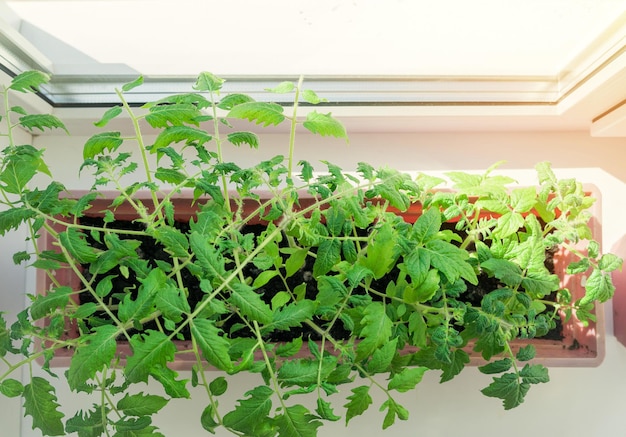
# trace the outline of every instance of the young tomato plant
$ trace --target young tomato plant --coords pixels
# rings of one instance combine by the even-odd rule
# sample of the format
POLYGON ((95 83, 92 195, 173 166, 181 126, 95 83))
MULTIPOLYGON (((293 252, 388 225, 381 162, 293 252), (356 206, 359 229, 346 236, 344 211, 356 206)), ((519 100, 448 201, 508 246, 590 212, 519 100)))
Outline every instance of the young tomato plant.
POLYGON ((33 92, 49 78, 41 72, 26 72, 1 89, 4 105, 3 132, 8 144, 0 158, 0 235, 25 225, 31 250, 14 254, 14 261, 45 272, 51 285, 45 294, 31 295, 31 302, 11 327, 0 317, 0 393, 24 398, 24 411, 44 436, 77 432, 79 436, 161 435, 151 419, 174 398, 190 398, 190 387, 202 388, 205 408, 199 421, 209 433, 223 427, 238 436, 315 436, 325 421, 356 420, 373 404, 373 391, 383 393, 384 429, 409 415, 393 394, 414 389, 428 370, 440 371, 442 382, 453 379, 469 362, 468 347, 488 361, 479 370, 496 376, 482 394, 501 399, 507 410, 522 403, 531 385, 548 382, 548 369, 533 362, 533 346, 513 350, 511 341, 544 336, 562 315, 592 321, 594 303, 609 300, 614 290, 609 272, 622 267, 620 258, 600 253, 588 226, 592 201, 576 180, 557 180, 548 163, 537 164, 538 186, 511 189, 512 179, 494 175, 491 167, 482 176, 451 171, 447 181, 424 175, 416 177, 360 162, 352 174, 324 160, 325 170, 316 173, 311 162, 294 162, 295 133, 299 126, 319 135, 348 139, 343 126, 329 114, 311 110, 303 120, 297 116, 300 101, 316 104, 322 99, 299 83, 282 82, 272 91, 293 94, 293 111, 240 94, 221 95, 223 79, 201 72, 191 92, 170 96, 135 109, 126 104, 125 93, 142 84, 141 78, 118 89, 120 105, 107 110, 96 124, 102 128, 124 113, 134 132, 130 137, 110 130, 92 136, 84 145, 81 175, 91 172, 90 190, 76 199, 58 181, 36 188, 31 180, 38 174, 51 175, 43 151, 14 141, 15 129, 65 129, 61 121, 50 115, 30 114, 10 103, 14 93, 33 92), (223 148, 233 146, 259 147, 259 138, 252 132, 235 130, 230 122, 236 118, 265 126, 288 123, 290 134, 285 156, 277 156, 247 168, 224 160, 223 148), (57 350, 74 351, 64 379, 72 391, 90 396, 92 406, 67 418, 61 410, 49 364, 57 350), (586 296, 575 300, 546 266, 546 252, 556 247, 565 247, 577 255, 567 272, 586 276, 586 296), (259 379, 231 409, 224 409, 220 399, 241 372, 258 373, 259 379), (197 208, 188 223, 179 223, 174 198, 181 192, 189 193, 197 208), (467 299, 467 289, 484 277, 496 282, 477 303, 467 299), (116 193, 100 220, 89 219, 102 189, 116 193), (183 379, 171 364, 186 355, 194 362, 190 380, 183 379), (23 384, 17 371, 41 363, 50 377, 33 376, 23 384), (407 223, 399 213, 419 202, 423 211, 415 223, 407 223), (133 211, 133 224, 122 223, 116 215, 122 206, 133 211), (62 270, 79 279, 77 288, 58 281, 62 270), (164 256, 147 257, 145 242, 155 245, 164 256), (47 232, 56 250, 40 247, 40 236, 47 232), (301 397, 314 397, 316 408, 304 407, 301 397), (141 133, 143 123, 158 133, 152 138, 141 133), (447 182, 452 191, 434 189, 447 182), (75 335, 67 335, 69 325, 77 327, 75 335), (182 339, 192 346, 180 348, 182 339))

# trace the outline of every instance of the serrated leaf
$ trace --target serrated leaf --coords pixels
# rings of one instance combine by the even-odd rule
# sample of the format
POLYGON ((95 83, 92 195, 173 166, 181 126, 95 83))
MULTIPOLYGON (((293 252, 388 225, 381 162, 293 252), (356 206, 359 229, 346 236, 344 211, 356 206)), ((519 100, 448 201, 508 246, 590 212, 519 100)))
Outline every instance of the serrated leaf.
POLYGON ((87 242, 83 233, 74 228, 68 228, 67 231, 59 233, 59 240, 62 245, 74 258, 79 264, 85 264, 94 262, 97 258, 97 254, 91 246, 87 242))
POLYGON ((517 360, 522 361, 528 361, 534 358, 536 353, 536 351, 535 347, 531 344, 528 345, 520 348, 517 353, 516 356, 517 360))
POLYGON ((161 332, 152 330, 148 330, 142 335, 137 334, 131 337, 130 344, 133 354, 127 357, 127 364, 124 370, 127 378, 131 383, 142 382, 147 382, 151 369, 159 366, 166 367, 166 363, 174 360, 174 355, 176 351, 176 345, 166 335, 161 332))
POLYGON ((248 285, 241 283, 233 284, 233 290, 228 300, 239 309, 244 316, 263 324, 267 324, 272 322, 273 314, 270 307, 262 300, 259 294, 255 293, 253 289, 248 285))
POLYGON ((198 118, 202 115, 200 111, 195 105, 187 103, 179 103, 175 104, 171 104, 155 106, 150 108, 150 112, 145 116, 145 120, 154 128, 166 128, 170 126, 181 126, 187 124, 198 125, 198 118))
MULTIPOLYGON (((22 263, 23 262, 30 260, 31 256, 28 252, 24 251, 20 251, 15 253, 14 253, 12 257, 14 264, 18 265, 22 263)), ((0 235, 3 235, 2 231, 1 233, 0 231, 0 235)))
POLYGON ((103 419, 103 415, 101 410, 96 408, 96 409, 85 412, 79 411, 71 418, 67 420, 65 429, 67 433, 76 433, 80 437, 100 437, 104 432, 104 427, 107 425, 103 419))
POLYGON ((127 92, 143 84, 144 80, 143 76, 140 76, 131 82, 127 83, 122 86, 122 90, 123 92, 127 92))
POLYGON ((317 254, 313 267, 313 276, 317 278, 329 272, 341 259, 341 241, 336 238, 323 240, 318 249, 317 254))
POLYGON ((259 139, 257 135, 251 132, 235 132, 228 134, 227 139, 230 143, 236 146, 241 146, 243 143, 254 149, 257 149, 259 146, 259 139))
POLYGON ((493 276, 502 281, 506 286, 515 287, 521 284, 523 279, 523 273, 521 268, 517 264, 505 259, 491 258, 481 263, 481 267, 493 276))
POLYGON ((281 123, 285 120, 285 116, 283 113, 283 107, 277 104, 261 102, 244 102, 232 108, 227 115, 230 118, 246 119, 257 124, 261 124, 264 126, 274 125, 275 126, 281 123))
POLYGON ((165 168, 159 167, 155 173, 155 177, 161 181, 175 185, 183 184, 188 177, 182 172, 174 169, 169 168, 165 168))
POLYGON ((21 146, 16 152, 6 157, 3 164, 4 166, 0 175, 0 180, 4 185, 3 190, 13 194, 20 194, 34 176, 41 168, 44 163, 41 157, 41 151, 31 150, 30 146, 21 146))
POLYGON ((199 91, 204 91, 215 92, 220 90, 225 80, 220 78, 213 74, 205 71, 200 73, 197 78, 194 88, 199 91))
POLYGON ((375 350, 370 361, 368 362, 367 367, 368 373, 373 374, 379 373, 387 371, 396 353, 398 339, 394 338, 393 340, 386 343, 380 348, 375 350))
POLYGON ((166 277, 164 272, 159 269, 152 269, 146 278, 140 280, 141 284, 136 297, 134 301, 130 293, 126 293, 119 305, 118 314, 120 321, 127 322, 135 320, 138 321, 147 316, 153 311, 154 306, 154 302, 159 291, 166 287, 166 277))
POLYGON ((361 386, 355 388, 351 390, 353 394, 347 397, 348 403, 343 406, 347 409, 346 414, 346 425, 353 418, 364 413, 369 407, 373 402, 371 397, 369 393, 369 386, 361 386))
POLYGON ((341 417, 334 414, 331 404, 321 398, 317 398, 317 405, 316 412, 322 419, 332 421, 337 421, 341 419, 341 417))
POLYGON ((87 140, 83 149, 83 157, 85 160, 93 158, 107 150, 110 152, 117 150, 123 143, 120 132, 102 132, 94 135, 87 140))
POLYGON ((26 71, 14 77, 9 85, 9 89, 21 92, 38 92, 41 85, 50 82, 50 76, 44 72, 33 70, 30 71, 26 71))
POLYGON ((492 384, 480 391, 487 396, 502 399, 505 410, 508 410, 518 406, 524 401, 525 396, 530 388, 530 384, 526 382, 522 382, 518 375, 511 373, 507 373, 502 376, 494 378, 492 384))
POLYGON ((109 325, 105 325, 94 328, 94 332, 87 337, 87 342, 78 347, 74 353, 67 374, 68 385, 72 390, 76 390, 83 385, 90 379, 94 377, 97 372, 109 365, 115 356, 117 342, 116 342, 119 332, 117 327, 109 325))
POLYGON ((19 123, 23 128, 27 129, 32 132, 34 129, 38 129, 43 132, 46 129, 62 129, 69 134, 69 132, 61 120, 55 116, 47 114, 33 114, 31 115, 26 115, 19 118, 19 123))
POLYGON ((460 277, 475 285, 479 282, 474 270, 468 261, 468 253, 450 243, 440 240, 432 240, 427 243, 425 249, 429 251, 431 265, 445 275, 449 283, 455 283, 460 277))
POLYGON ((72 288, 67 286, 61 286, 43 295, 39 294, 31 304, 30 309, 31 318, 34 320, 38 320, 48 315, 53 311, 57 309, 62 309, 66 307, 69 302, 70 296, 74 292, 72 288))
POLYGON ((284 362, 278 371, 277 376, 282 386, 291 386, 308 387, 317 383, 318 380, 323 380, 335 369, 337 362, 337 358, 326 355, 322 360, 302 359, 288 360, 284 362))
POLYGON ((199 346, 205 358, 210 363, 219 369, 227 371, 231 371, 233 367, 228 351, 231 343, 224 337, 221 329, 215 326, 215 321, 204 319, 194 319, 191 325, 191 334, 199 346))
POLYGON ((223 110, 228 111, 232 109, 233 107, 243 103, 256 101, 253 98, 244 94, 234 93, 228 95, 221 100, 217 105, 217 107, 223 110))
POLYGON ((166 147, 173 143, 185 142, 185 144, 189 144, 194 143, 200 145, 200 146, 212 140, 213 136, 201 129, 189 126, 183 126, 178 125, 174 126, 169 126, 160 132, 150 150, 151 153, 155 153, 161 149, 166 147))
POLYGON ((364 315, 360 323, 363 325, 360 335, 363 339, 357 346, 357 360, 361 360, 369 356, 378 348, 387 342, 391 336, 393 324, 387 315, 383 304, 379 302, 371 302, 363 311, 364 315))
POLYGON ((508 371, 513 365, 513 361, 509 358, 505 358, 500 360, 494 361, 482 366, 479 366, 478 369, 481 373, 486 374, 493 374, 502 373, 508 371))
POLYGON ((263 329, 288 330, 293 327, 300 327, 304 321, 311 319, 316 309, 316 303, 310 300, 305 299, 281 308, 275 312, 272 322, 263 329))
POLYGON ((395 390, 399 392, 407 392, 414 389, 417 384, 421 382, 424 374, 430 368, 426 367, 409 367, 404 369, 399 373, 395 374, 388 384, 388 390, 395 390))
POLYGON ((215 415, 216 417, 215 409, 212 404, 206 406, 201 415, 200 421, 203 428, 210 433, 215 434, 215 430, 219 427, 219 423, 216 420, 215 415))
POLYGON ((32 417, 33 429, 37 428, 41 430, 44 435, 51 436, 61 436, 65 435, 64 427, 61 419, 65 415, 58 410, 59 406, 54 387, 45 379, 37 376, 31 378, 31 382, 24 387, 23 398, 24 396, 24 414, 32 417))
POLYGON ((162 313, 165 318, 177 323, 181 322, 183 318, 182 314, 188 314, 191 312, 188 300, 181 291, 181 290, 175 287, 166 287, 160 289, 156 296, 155 303, 156 308, 162 313))
POLYGON ((598 262, 598 268, 604 272, 609 272, 621 269, 623 264, 623 259, 611 253, 607 253, 602 255, 602 256, 598 262))
POLYGON ((538 364, 533 365, 527 364, 522 368, 519 374, 520 377, 522 377, 524 382, 531 384, 545 383, 549 382, 548 370, 545 366, 538 364))
POLYGON ((440 380, 441 383, 446 382, 452 379, 457 375, 464 369, 465 365, 470 362, 470 358, 468 353, 461 349, 456 349, 450 356, 450 362, 446 363, 442 363, 442 369, 443 371, 440 380))
POLYGON ((0 235, 4 236, 6 233, 12 229, 17 230, 22 223, 35 216, 35 212, 25 207, 17 207, 9 209, 0 212, 0 235))
POLYGON ((279 415, 275 418, 275 422, 278 428, 278 437, 317 437, 317 430, 322 424, 315 415, 311 414, 307 408, 299 404, 297 405, 290 406, 283 410, 283 414, 279 415))
POLYGON ((163 226, 155 229, 152 235, 159 242, 163 245, 165 250, 173 256, 176 257, 185 258, 189 257, 189 242, 185 234, 184 234, 176 228, 163 226))
POLYGON ((127 393, 123 398, 118 401, 116 409, 128 416, 148 416, 156 413, 168 404, 168 400, 160 396, 154 395, 145 395, 141 393, 131 395, 127 393))
POLYGON ((223 422, 224 426, 231 428, 250 436, 255 435, 255 429, 259 423, 266 421, 270 412, 272 407, 272 403, 270 397, 275 393, 272 389, 266 386, 259 386, 245 393, 248 398, 239 401, 234 410, 226 414, 223 418, 223 422))
POLYGON ((330 113, 322 114, 312 110, 307 116, 307 118, 303 125, 306 129, 315 134, 318 134, 322 136, 331 136, 345 139, 348 143, 348 137, 345 128, 342 123, 333 117, 330 113))
POLYGON ((388 410, 383 421, 383 430, 386 429, 395 423, 395 418, 397 417, 401 420, 407 420, 409 415, 406 409, 391 398, 389 398, 380 406, 380 411, 388 410))
POLYGON ((301 350, 303 343, 302 337, 298 337, 290 342, 284 343, 277 346, 275 351, 276 355, 283 357, 288 357, 292 356, 296 354, 301 350))
POLYGON ((187 389, 187 384, 188 380, 177 380, 178 373, 175 371, 165 366, 159 365, 151 367, 150 371, 150 375, 156 379, 163 387, 167 395, 173 398, 182 398, 189 399, 191 395, 187 389))
POLYGON ((394 248, 397 241, 393 237, 392 229, 390 223, 385 223, 376 233, 372 241, 366 246, 366 252, 367 256, 359 259, 359 262, 367 268, 373 273, 375 279, 380 279, 390 270, 389 265, 393 259, 394 248))

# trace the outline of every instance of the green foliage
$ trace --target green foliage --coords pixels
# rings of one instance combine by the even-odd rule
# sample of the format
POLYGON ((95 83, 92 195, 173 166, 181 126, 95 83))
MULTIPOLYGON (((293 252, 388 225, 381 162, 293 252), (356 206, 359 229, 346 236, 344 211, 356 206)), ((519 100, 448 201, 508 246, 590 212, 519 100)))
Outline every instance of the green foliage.
MULTIPOLYGON (((191 91, 147 103, 135 113, 123 96, 143 84, 143 77, 121 87, 121 104, 106 110, 96 126, 102 128, 125 112, 135 132, 128 136, 115 131, 95 133, 84 145, 81 177, 92 171, 92 190, 75 201, 58 181, 43 188, 31 187, 36 174, 51 176, 42 151, 31 146, 10 144, 0 154, 0 236, 25 226, 32 247, 14 254, 15 263, 27 262, 47 278, 46 294, 37 294, 11 327, 0 316, 0 395, 24 398, 24 410, 43 435, 114 436, 162 436, 151 418, 166 411, 171 399, 190 399, 193 387, 204 390, 204 408, 198 423, 207 431, 259 437, 317 436, 325 422, 345 419, 346 424, 369 411, 377 394, 385 399, 374 406, 384 413, 383 430, 410 414, 395 396, 416 389, 427 370, 437 370, 443 383, 452 380, 470 363, 470 352, 488 361, 478 369, 494 379, 482 392, 503 402, 505 410, 522 404, 531 386, 549 381, 547 369, 536 363, 533 345, 512 348, 512 341, 544 336, 562 315, 591 321, 595 303, 609 300, 614 291, 610 273, 622 267, 621 258, 601 253, 588 228, 592 200, 575 180, 558 180, 547 163, 537 165, 538 187, 515 188, 511 178, 492 174, 497 164, 482 174, 447 173, 455 191, 435 190, 446 180, 422 174, 414 178, 394 170, 357 162, 355 174, 326 161, 322 172, 306 161, 297 162, 300 174, 294 174, 294 138, 291 134, 285 157, 279 155, 246 168, 224 160, 224 147, 262 147, 257 132, 234 129, 230 121, 235 118, 265 127, 287 123, 294 134, 300 125, 311 134, 348 139, 342 124, 329 113, 310 111, 304 120, 296 116, 300 100, 316 105, 326 100, 297 83, 285 82, 268 91, 294 95, 294 116, 288 115, 282 106, 237 93, 222 95, 223 79, 203 71, 191 91), (70 390, 90 399, 85 408, 65 419, 51 378, 35 376, 23 384, 16 379, 17 370, 41 360, 46 371, 55 352, 64 348, 74 352, 64 378, 70 390), (574 298, 546 266, 546 250, 568 249, 576 259, 568 266, 568 274, 587 277, 584 296, 574 298), (220 400, 233 389, 229 376, 246 372, 260 375, 261 384, 248 390, 234 406, 220 400), (181 216, 176 196, 184 190, 194 202, 188 225, 181 216), (423 209, 415 223, 407 223, 398 213, 419 203, 423 209), (105 208, 92 208, 105 185, 116 192, 105 208), (180 362, 193 363, 190 379, 182 379, 176 370, 180 362), (485 278, 493 284, 476 300, 469 299, 485 278), (155 135, 153 144, 147 144, 140 128, 146 122, 155 135), (120 210, 132 211, 133 221, 118 220, 120 210), (40 247, 44 231, 53 246, 40 247), (89 217, 101 213, 102 222, 89 217), (357 383, 347 394, 346 384, 357 383), (69 275, 72 283, 58 282, 69 275)), ((3 89, 5 130, 65 128, 60 120, 7 104, 13 92, 34 92, 49 79, 44 73, 26 72, 3 89)))

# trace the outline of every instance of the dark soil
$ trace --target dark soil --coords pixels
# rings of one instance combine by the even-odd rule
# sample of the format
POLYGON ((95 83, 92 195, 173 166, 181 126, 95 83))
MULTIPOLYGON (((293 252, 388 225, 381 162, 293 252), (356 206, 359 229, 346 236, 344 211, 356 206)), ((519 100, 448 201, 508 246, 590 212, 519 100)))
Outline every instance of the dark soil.
MULTIPOLYGON (((501 286, 497 279, 481 274, 477 285, 467 283, 467 290, 463 294, 463 301, 478 307, 484 295, 501 286)), ((131 237, 141 242, 138 252, 141 258, 148 261, 151 267, 157 267, 157 261, 171 262, 171 258, 159 243, 149 237, 131 237)), ((306 283, 306 298, 314 300, 317 294, 317 287, 312 275, 314 258, 309 257, 303 267, 286 281, 291 289, 301 284, 306 283)), ((115 290, 129 290, 135 298, 140 283, 131 269, 127 279, 122 275, 118 267, 104 275, 115 275, 113 282, 113 292, 110 297, 115 305, 121 296, 115 294, 115 290)), ((285 331, 275 331, 268 336, 268 340, 277 342, 290 341, 301 336, 319 341, 319 335, 305 325, 285 331)), ((191 309, 201 300, 205 293, 200 289, 198 279, 183 268, 181 273, 189 294, 188 299, 191 309)), ((220 322, 223 330, 230 333, 230 337, 248 337, 252 334, 235 315, 220 322)), ((277 292, 284 290, 284 284, 280 278, 274 278, 258 291, 268 304, 277 292)), ((120 220, 107 224, 108 227, 130 230, 141 230, 145 227, 140 223, 120 220)), ((557 318, 557 326, 541 339, 559 340, 563 338, 561 321, 557 318)), ((348 338, 350 334, 339 321, 333 327, 331 334, 337 339, 348 338)), ((82 225, 101 227, 105 223, 101 217, 82 217, 80 221, 82 225)), ((384 290, 388 281, 397 279, 397 272, 392 272, 374 283, 375 289, 384 290)), ((254 278, 262 272, 251 264, 245 267, 244 275, 254 278)), ((266 228, 262 225, 249 225, 243 231, 257 235, 266 228)), ((95 313, 90 322, 93 326, 102 323, 107 315, 95 313)), ((104 244, 96 241, 88 234, 86 239, 94 248, 105 249, 104 244)), ((80 293, 80 304, 95 300, 87 293, 80 293)), ((546 253, 546 265, 553 273, 552 253, 546 253)), ((174 225, 185 233, 188 229, 188 223, 178 222, 174 225)), ((144 325, 143 329, 157 329, 157 322, 150 322, 144 325)), ((190 338, 189 330, 180 332, 185 340, 190 338)), ((94 287, 100 279, 96 277, 94 287)), ((366 292, 357 290, 355 294, 366 292)), ((322 324, 322 320, 316 320, 322 324)))

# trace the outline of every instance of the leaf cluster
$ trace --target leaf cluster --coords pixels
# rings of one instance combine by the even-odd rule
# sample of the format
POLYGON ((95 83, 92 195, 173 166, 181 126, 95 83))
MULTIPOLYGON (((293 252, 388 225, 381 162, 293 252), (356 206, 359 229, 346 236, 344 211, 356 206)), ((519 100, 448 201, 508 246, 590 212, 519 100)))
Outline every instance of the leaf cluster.
MULTIPOLYGON (((304 121, 296 116, 300 99, 315 105, 324 100, 298 83, 285 82, 270 91, 294 94, 293 116, 284 107, 240 94, 222 95, 223 79, 205 71, 198 76, 193 92, 169 96, 132 110, 123 95, 143 83, 141 78, 119 89, 120 105, 106 111, 96 125, 104 130, 110 121, 125 114, 135 128, 132 136, 109 130, 90 137, 84 145, 81 172, 91 172, 93 189, 79 198, 68 197, 63 186, 55 181, 43 189, 30 186, 35 174, 50 174, 43 152, 28 145, 9 144, 0 157, 0 235, 26 225, 33 250, 16 253, 15 263, 27 263, 48 276, 49 292, 31 296, 32 302, 11 327, 0 316, 0 357, 7 368, 0 372, 0 394, 24 397, 24 410, 44 436, 76 432, 81 436, 161 435, 152 418, 173 399, 190 397, 190 387, 203 388, 205 407, 199 421, 210 434, 223 427, 236 435, 273 436, 315 436, 325 421, 354 420, 375 403, 372 391, 382 392, 383 429, 408 418, 408 410, 397 402, 395 395, 415 389, 428 369, 440 373, 441 383, 453 379, 469 362, 472 351, 489 362, 479 369, 495 379, 482 393, 502 400, 506 410, 522 403, 531 385, 548 381, 547 368, 533 363, 532 346, 513 352, 511 341, 545 336, 561 316, 593 320, 593 304, 610 298, 614 290, 609 272, 622 267, 620 258, 600 253, 589 229, 591 199, 576 180, 558 180, 546 162, 537 166, 538 186, 511 189, 512 179, 494 174, 495 165, 483 174, 447 173, 452 192, 435 189, 446 181, 423 175, 414 178, 397 171, 361 163, 350 173, 325 160, 317 172, 311 162, 294 162, 294 135, 285 153, 246 168, 225 159, 227 146, 259 148, 260 140, 255 132, 235 130, 235 118, 267 127, 287 123, 292 133, 301 127, 314 134, 347 140, 345 129, 332 115, 311 110, 304 121), (41 358, 47 371, 56 350, 70 348, 74 353, 64 376, 70 389, 90 396, 94 404, 66 419, 50 379, 35 377, 25 386, 13 374, 41 358), (585 296, 575 301, 546 264, 546 254, 558 247, 572 251, 578 259, 567 268, 570 274, 587 276, 585 296), (232 377, 243 372, 258 373, 264 383, 252 388, 230 410, 220 403, 232 377), (193 199, 194 213, 188 221, 181 221, 175 200, 180 192, 193 199), (104 212, 94 206, 103 187, 115 191, 104 212), (173 363, 179 360, 194 363, 190 379, 182 379, 173 363), (422 214, 413 222, 404 220, 402 213, 419 205, 422 214), (135 220, 126 223, 117 212, 121 206, 132 208, 135 220), (75 288, 57 281, 61 270, 77 279, 75 288), (50 235, 55 250, 38 246, 42 233, 50 235), (140 120, 158 132, 154 137, 143 137, 140 120), (143 393, 148 382, 160 385, 159 394, 143 393), (338 402, 345 384, 354 384, 348 395, 338 402), (306 396, 315 398, 314 409, 299 400, 306 396), (32 348, 36 341, 47 346, 43 349, 32 348), (123 183, 132 173, 135 182, 123 183)), ((54 116, 29 115, 22 108, 6 106, 4 120, 9 139, 12 129, 66 129, 54 116)), ((49 79, 40 72, 26 72, 2 90, 7 100, 13 92, 33 92, 49 79)))

